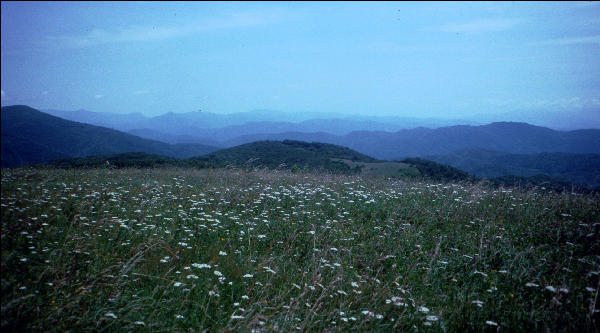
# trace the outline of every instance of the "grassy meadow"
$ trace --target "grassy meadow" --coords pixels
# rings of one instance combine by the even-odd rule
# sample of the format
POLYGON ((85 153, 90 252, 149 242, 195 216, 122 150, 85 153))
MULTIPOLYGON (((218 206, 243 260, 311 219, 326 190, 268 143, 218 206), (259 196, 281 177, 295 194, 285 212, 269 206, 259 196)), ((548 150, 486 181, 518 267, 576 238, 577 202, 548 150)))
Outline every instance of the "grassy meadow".
POLYGON ((210 331, 470 331, 575 332, 599 330, 600 242, 600 198, 598 194, 552 193, 544 191, 490 188, 482 184, 449 184, 370 177, 274 171, 165 169, 3 169, 1 187, 2 237, 1 276, 1 331, 183 332, 210 331))

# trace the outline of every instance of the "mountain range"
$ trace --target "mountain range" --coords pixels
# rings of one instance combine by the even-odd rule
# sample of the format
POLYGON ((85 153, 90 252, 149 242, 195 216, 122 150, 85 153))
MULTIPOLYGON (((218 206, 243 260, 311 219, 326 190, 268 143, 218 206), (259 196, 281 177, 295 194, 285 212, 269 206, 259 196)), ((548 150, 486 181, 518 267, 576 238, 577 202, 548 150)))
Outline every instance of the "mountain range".
POLYGON ((149 153, 175 157, 186 157, 202 155, 217 150, 217 147, 195 144, 181 144, 173 145, 162 142, 145 139, 112 129, 67 120, 52 116, 29 107, 21 105, 1 107, 2 166, 7 167, 25 164, 46 162, 60 158, 142 151, 149 153))
MULTIPOLYGON (((369 158, 391 161, 398 161, 411 157, 418 157, 452 166, 480 177, 492 177, 510 175, 526 177, 543 174, 577 184, 600 188, 598 161, 600 150, 600 129, 558 131, 525 123, 499 122, 483 125, 462 125, 433 128, 420 127, 393 131, 375 130, 346 131, 358 127, 375 128, 394 125, 365 120, 361 122, 355 119, 304 119, 296 123, 276 121, 276 116, 270 121, 254 121, 237 124, 231 123, 244 120, 247 114, 241 116, 229 115, 228 126, 201 129, 202 124, 195 123, 192 116, 211 118, 213 127, 225 121, 221 116, 198 112, 187 114, 187 121, 176 114, 168 114, 151 119, 163 124, 163 128, 170 128, 171 134, 147 128, 130 129, 128 133, 104 127, 61 119, 25 106, 2 107, 2 166, 15 166, 30 163, 48 162, 52 159, 132 152, 141 152, 179 158, 202 156, 222 148, 233 147, 234 151, 244 149, 242 145, 258 141, 280 141, 291 140, 335 145, 351 149, 369 158), (143 136, 161 139, 151 141, 143 136), (287 131, 295 128, 303 131, 287 131), (204 142, 180 144, 186 142, 204 142)), ((282 154, 287 149, 298 148, 288 143, 284 150, 277 150, 283 147, 272 142, 263 150, 261 145, 252 146, 254 150, 263 152, 262 161, 275 160, 269 153, 282 154)), ((149 118, 139 114, 130 114, 113 121, 132 126, 144 126, 149 118)), ((82 118, 98 122, 113 119, 108 115, 81 111, 82 118)), ((232 163, 229 155, 222 153, 207 158, 213 163, 232 163), (229 156, 223 159, 217 156, 229 156)), ((367 161, 354 161, 350 167, 364 166, 367 161)), ((302 164, 300 160, 287 159, 285 163, 302 164)), ((297 150, 289 156, 306 154, 297 150)), ((260 113, 264 118, 272 112, 265 111, 260 113)))
POLYGON ((525 123, 507 122, 497 122, 485 125, 459 125, 430 128, 414 126, 419 123, 442 124, 442 120, 392 117, 361 117, 343 118, 338 114, 324 115, 339 118, 319 119, 306 119, 316 114, 292 115, 280 112, 263 110, 259 111, 221 115, 204 112, 193 112, 180 114, 170 113, 155 117, 145 117, 140 114, 116 115, 82 111, 47 111, 65 117, 76 118, 97 124, 107 124, 112 122, 112 127, 145 138, 170 143, 194 143, 226 148, 256 141, 273 140, 277 141, 292 140, 329 143, 348 147, 375 158, 389 160, 450 154, 462 149, 484 149, 516 154, 529 154, 545 152, 600 153, 600 130, 596 129, 565 131, 558 131, 525 123), (290 119, 299 121, 291 123, 290 119))
POLYGON ((435 127, 446 126, 459 123, 464 124, 477 124, 473 121, 426 118, 418 118, 387 116, 362 116, 333 113, 313 113, 309 112, 295 113, 266 110, 259 110, 227 114, 216 114, 208 112, 198 111, 185 113, 166 113, 161 115, 150 117, 145 116, 140 113, 120 114, 95 112, 83 110, 73 111, 51 110, 43 110, 43 112, 65 119, 111 128, 141 136, 150 139, 166 140, 170 143, 206 143, 208 139, 225 146, 225 142, 241 135, 268 134, 287 132, 317 132, 322 131, 337 135, 344 135, 356 130, 383 131, 396 131, 402 129, 418 127, 435 127))
POLYGON ((273 134, 262 134, 242 136, 227 142, 230 146, 261 140, 282 140, 287 139, 294 140, 322 142, 345 146, 360 152, 380 159, 393 160, 409 157, 420 157, 449 154, 462 149, 475 148, 500 151, 508 153, 521 154, 528 154, 545 152, 600 153, 600 130, 595 129, 568 131, 558 131, 547 128, 535 126, 523 123, 499 122, 480 126, 459 126, 443 127, 435 129, 421 128, 402 130, 396 132, 374 131, 357 131, 341 136, 322 132, 316 133, 307 133, 293 132, 273 134))

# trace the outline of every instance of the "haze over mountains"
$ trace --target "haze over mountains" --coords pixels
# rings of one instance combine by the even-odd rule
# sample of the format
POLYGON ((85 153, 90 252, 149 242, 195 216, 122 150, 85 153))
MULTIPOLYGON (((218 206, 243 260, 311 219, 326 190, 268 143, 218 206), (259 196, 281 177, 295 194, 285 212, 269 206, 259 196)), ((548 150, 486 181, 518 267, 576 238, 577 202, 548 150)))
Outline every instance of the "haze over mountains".
POLYGON ((224 146, 232 146, 226 142, 243 135, 284 133, 285 132, 324 132, 336 135, 344 135, 354 131, 364 130, 373 131, 393 131, 418 127, 429 127, 433 128, 458 124, 478 124, 474 121, 445 119, 350 115, 337 113, 321 113, 307 112, 297 113, 268 110, 259 110, 227 114, 216 114, 208 112, 168 113, 152 117, 145 116, 140 113, 120 114, 95 112, 83 110, 74 111, 42 110, 44 112, 64 119, 113 128, 151 139, 155 139, 171 143, 204 143, 208 140, 220 142, 224 146))
POLYGON ((80 157, 93 155, 143 151, 149 153, 158 154, 175 157, 188 157, 202 155, 216 150, 218 148, 196 144, 182 144, 172 145, 162 142, 145 139, 109 128, 65 120, 61 118, 55 117, 26 106, 10 106, 1 108, 2 166, 16 166, 24 164, 48 162, 55 159, 69 157, 80 157))
POLYGON ((311 114, 294 115, 263 111, 225 115, 197 112, 182 114, 169 113, 158 117, 146 117, 140 114, 117 115, 84 111, 69 112, 51 111, 47 112, 82 121, 76 122, 56 117, 25 106, 2 107, 2 166, 11 166, 48 161, 60 158, 133 152, 142 152, 180 158, 201 156, 217 150, 258 141, 275 141, 292 140, 332 144, 349 148, 375 159, 392 161, 415 157, 420 157, 452 166, 480 177, 493 177, 511 175, 528 177, 539 174, 590 187, 600 187, 600 181, 596 175, 600 174, 600 129, 560 131, 525 123, 499 122, 484 125, 458 125, 454 126, 403 128, 412 124, 437 121, 394 118, 371 118, 367 117, 335 118, 341 115, 331 114, 329 119, 307 119, 311 114))
POLYGON ((419 119, 415 118, 352 116, 337 114, 302 113, 298 114, 264 110, 221 115, 206 112, 168 113, 154 117, 146 117, 141 114, 120 115, 85 111, 50 111, 44 111, 56 116, 71 120, 109 127, 145 138, 173 144, 180 143, 191 143, 227 147, 263 140, 294 140, 329 143, 345 146, 377 158, 386 160, 448 154, 464 148, 477 148, 522 154, 548 152, 598 153, 600 144, 596 130, 558 131, 528 124, 503 122, 481 125, 462 120, 419 119))

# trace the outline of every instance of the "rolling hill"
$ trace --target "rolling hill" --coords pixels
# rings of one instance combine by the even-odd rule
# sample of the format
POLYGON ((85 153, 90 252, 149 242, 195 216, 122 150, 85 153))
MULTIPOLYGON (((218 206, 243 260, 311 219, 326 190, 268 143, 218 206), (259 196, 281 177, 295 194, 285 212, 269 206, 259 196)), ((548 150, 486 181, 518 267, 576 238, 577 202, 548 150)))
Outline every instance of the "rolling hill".
POLYGON ((353 170, 360 170, 359 166, 352 167, 343 160, 370 163, 379 162, 375 159, 345 147, 322 143, 312 143, 288 140, 283 141, 260 141, 246 144, 222 150, 200 157, 193 158, 193 160, 204 161, 216 166, 225 166, 230 165, 275 168, 311 169, 346 172, 353 170))
POLYGON ((26 106, 16 105, 1 108, 2 164, 3 168, 32 163, 38 163, 50 161, 54 159, 70 157, 80 157, 92 155, 121 153, 128 152, 143 152, 181 158, 201 155, 217 150, 214 147, 194 144, 186 144, 172 145, 161 142, 144 139, 112 129, 70 121, 55 117, 26 106))
POLYGON ((297 172, 313 171, 343 174, 359 174, 367 176, 379 176, 409 178, 413 179, 424 178, 440 181, 455 181, 474 180, 473 177, 464 172, 449 166, 445 166, 431 161, 416 159, 408 159, 400 162, 386 161, 380 161, 347 148, 330 144, 305 142, 286 140, 282 142, 276 141, 263 141, 255 142, 217 151, 208 155, 183 159, 177 159, 153 154, 141 153, 128 153, 59 159, 51 162, 52 166, 63 168, 146 168, 167 167, 198 168, 220 168, 224 167, 282 169, 297 172))

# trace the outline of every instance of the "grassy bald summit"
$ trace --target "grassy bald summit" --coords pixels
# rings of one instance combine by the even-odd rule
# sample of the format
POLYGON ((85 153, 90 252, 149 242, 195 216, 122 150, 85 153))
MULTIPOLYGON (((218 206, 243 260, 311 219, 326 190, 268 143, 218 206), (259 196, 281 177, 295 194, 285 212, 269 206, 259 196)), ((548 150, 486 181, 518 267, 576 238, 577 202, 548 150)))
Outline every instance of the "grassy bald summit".
POLYGON ((255 142, 217 151, 208 155, 195 157, 187 159, 179 159, 139 152, 61 159, 51 162, 54 166, 62 168, 102 168, 106 167, 115 168, 154 168, 171 167, 192 168, 213 168, 234 167, 240 169, 253 169, 258 168, 288 170, 295 172, 320 172, 342 174, 353 174, 408 178, 423 178, 441 181, 454 181, 473 180, 472 176, 455 168, 420 159, 408 159, 400 162, 394 161, 380 161, 345 147, 322 143, 311 143, 298 141, 286 140, 284 141, 263 141, 255 142))
POLYGON ((57 158, 78 157, 106 154, 113 154, 129 152, 143 152, 181 158, 206 154, 217 149, 213 147, 195 144, 182 144, 172 145, 139 137, 111 129, 62 119, 23 105, 1 107, 2 161, 2 167, 16 166, 25 164, 47 162, 57 158))
POLYGON ((359 171, 360 167, 352 166, 344 161, 371 163, 379 162, 373 158, 345 147, 323 143, 283 140, 285 141, 261 141, 245 144, 215 152, 203 157, 193 158, 200 161, 204 161, 217 166, 235 165, 240 166, 260 166, 272 169, 274 168, 311 169, 346 172, 355 169, 359 171))

